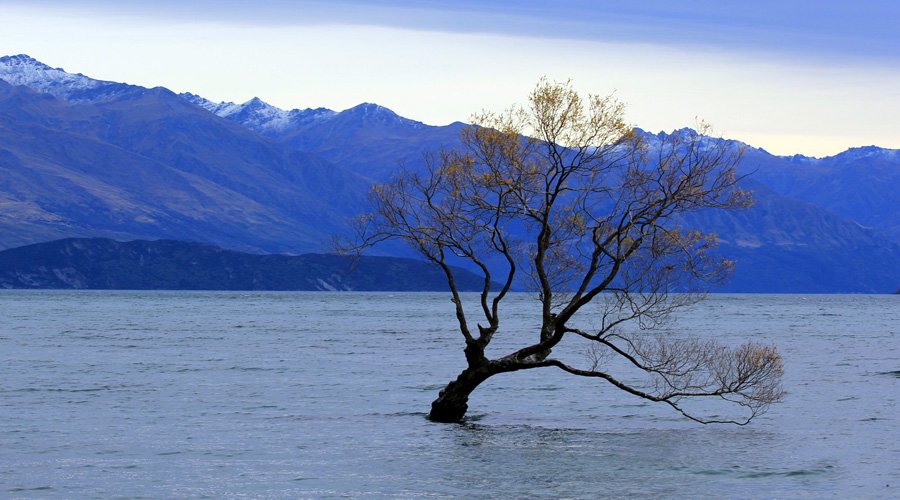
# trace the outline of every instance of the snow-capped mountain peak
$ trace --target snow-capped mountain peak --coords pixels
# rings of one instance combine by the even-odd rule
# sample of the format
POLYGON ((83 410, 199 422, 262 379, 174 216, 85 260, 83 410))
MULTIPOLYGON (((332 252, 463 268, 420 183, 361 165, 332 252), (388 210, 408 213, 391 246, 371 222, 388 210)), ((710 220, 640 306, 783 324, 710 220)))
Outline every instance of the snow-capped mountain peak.
POLYGON ((866 146, 850 148, 843 152, 830 158, 840 159, 845 161, 849 160, 851 161, 865 159, 880 159, 890 161, 896 161, 900 160, 900 150, 882 148, 874 146, 866 146))
POLYGON ((338 113, 325 108, 309 109, 293 109, 288 111, 269 104, 258 97, 253 98, 243 103, 223 102, 216 103, 195 94, 183 93, 181 97, 198 106, 202 107, 219 116, 234 121, 263 134, 277 134, 311 121, 334 116, 338 113))
POLYGON ((45 64, 25 54, 17 54, 19 55, 6 56, 0 57, 0 64, 12 66, 29 67, 45 70, 49 70, 53 69, 45 64))
POLYGON ((75 74, 69 73, 61 68, 53 68, 25 54, 0 57, 0 78, 11 85, 28 87, 38 92, 49 94, 61 99, 72 101, 95 101, 104 99, 120 93, 131 86, 119 83, 92 79, 79 73, 75 74))
POLYGON ((890 162, 900 162, 900 149, 889 149, 871 145, 872 146, 852 147, 835 155, 824 157, 814 157, 797 154, 792 156, 781 156, 793 163, 800 164, 827 165, 832 164, 845 164, 862 160, 878 160, 890 162))

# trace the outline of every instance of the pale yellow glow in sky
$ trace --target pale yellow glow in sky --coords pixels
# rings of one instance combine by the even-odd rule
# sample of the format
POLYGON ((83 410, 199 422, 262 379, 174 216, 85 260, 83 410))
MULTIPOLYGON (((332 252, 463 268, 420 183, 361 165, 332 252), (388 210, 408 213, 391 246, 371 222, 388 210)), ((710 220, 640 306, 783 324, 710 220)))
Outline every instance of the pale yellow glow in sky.
POLYGON ((629 104, 628 120, 635 125, 654 132, 695 125, 697 117, 709 121, 720 134, 778 154, 831 155, 850 147, 872 144, 900 149, 900 68, 843 63, 830 66, 804 66, 758 53, 743 53, 593 41, 432 32, 366 26, 314 25, 269 27, 117 17, 99 17, 34 8, 0 8, 5 25, 0 37, 3 55, 26 53, 49 65, 96 78, 149 86, 164 86, 176 92, 190 91, 213 100, 242 102, 255 96, 282 108, 326 107, 341 110, 363 102, 376 102, 404 116, 435 125, 467 120, 471 113, 483 109, 497 110, 522 101, 540 76, 572 80, 578 89, 604 94, 612 92, 629 104))

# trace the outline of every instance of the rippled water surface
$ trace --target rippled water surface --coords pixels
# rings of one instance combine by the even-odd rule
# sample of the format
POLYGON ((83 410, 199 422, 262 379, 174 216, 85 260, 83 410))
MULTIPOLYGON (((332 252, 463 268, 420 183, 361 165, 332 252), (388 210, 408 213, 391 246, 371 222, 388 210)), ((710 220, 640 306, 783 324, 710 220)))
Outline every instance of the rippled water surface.
MULTIPOLYGON (((673 328, 732 341, 747 339, 776 344, 784 357, 786 400, 746 427, 699 425, 598 382, 576 379, 549 368, 493 378, 472 396, 468 423, 460 425, 432 424, 424 416, 437 391, 463 368, 462 346, 451 319, 452 305, 445 294, 391 294, 0 291, 0 497, 272 497, 604 497, 900 497, 900 296, 716 296, 680 314, 673 328)), ((534 337, 532 298, 514 295, 495 354, 517 345, 516 336, 534 337)))

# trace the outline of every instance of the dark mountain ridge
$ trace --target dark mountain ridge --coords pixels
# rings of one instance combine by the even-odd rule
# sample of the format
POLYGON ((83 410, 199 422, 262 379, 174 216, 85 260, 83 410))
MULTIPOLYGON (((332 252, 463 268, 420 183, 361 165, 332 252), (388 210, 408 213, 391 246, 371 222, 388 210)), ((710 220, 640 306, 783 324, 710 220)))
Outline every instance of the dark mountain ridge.
MULTIPOLYGON (((438 267, 418 260, 390 257, 353 257, 323 254, 287 255, 258 255, 226 250, 206 244, 171 240, 119 242, 100 238, 70 238, 0 251, 0 288, 57 289, 206 290, 444 291, 447 287, 443 271, 438 267)), ((460 287, 467 291, 480 290, 484 280, 474 274, 457 269, 460 287)))

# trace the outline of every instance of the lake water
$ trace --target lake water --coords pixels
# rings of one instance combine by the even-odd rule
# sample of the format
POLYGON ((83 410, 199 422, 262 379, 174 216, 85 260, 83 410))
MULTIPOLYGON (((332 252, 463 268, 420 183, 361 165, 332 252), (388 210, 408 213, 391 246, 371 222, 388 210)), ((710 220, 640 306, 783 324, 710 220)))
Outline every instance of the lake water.
MULTIPOLYGON (((0 497, 147 498, 461 497, 634 498, 857 497, 900 497, 900 296, 716 296, 680 314, 674 328, 733 341, 775 342, 784 358, 786 399, 746 427, 695 424, 660 405, 646 403, 598 381, 573 378, 551 368, 497 376, 474 393, 467 424, 431 424, 424 415, 437 391, 464 366, 447 294, 259 293, 0 291, 0 497)), ((515 295, 495 355, 517 344, 515 335, 534 337, 532 297, 515 295)))

